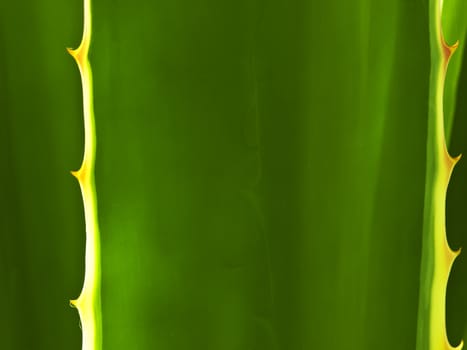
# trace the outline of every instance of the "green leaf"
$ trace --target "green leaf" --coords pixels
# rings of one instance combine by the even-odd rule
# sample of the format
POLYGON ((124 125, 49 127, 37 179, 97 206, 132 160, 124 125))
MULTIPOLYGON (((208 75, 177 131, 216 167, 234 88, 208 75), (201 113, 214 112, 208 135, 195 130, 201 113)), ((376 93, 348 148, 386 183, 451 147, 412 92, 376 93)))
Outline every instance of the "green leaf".
MULTIPOLYGON (((430 291, 419 280, 431 283, 429 266, 435 263, 424 250, 424 266, 421 270, 422 240, 431 239, 422 224, 431 218, 423 197, 432 194, 431 170, 426 177, 427 136, 434 130, 429 123, 430 60, 428 1, 335 0, 326 2, 313 0, 157 1, 137 0, 130 2, 104 0, 93 2, 93 39, 89 57, 93 72, 96 133, 96 188, 101 236, 103 349, 228 350, 369 349, 414 350, 418 338, 429 334, 423 326, 431 313, 418 313, 419 297, 430 291)), ((0 2, 0 308, 0 349, 81 349, 81 331, 77 314, 67 302, 79 294, 84 277, 85 227, 80 189, 68 171, 78 169, 85 145, 80 74, 64 48, 77 46, 82 32, 82 1, 44 0, 40 2, 0 2)), ((442 24, 448 44, 461 40, 446 77, 445 108, 446 137, 454 153, 465 152, 465 71, 464 48, 466 21, 463 1, 445 0, 442 24)), ((455 266, 446 298, 448 335, 454 345, 461 339, 467 320, 467 269, 461 255, 455 266)), ((466 173, 460 161, 448 194, 447 218, 451 247, 465 246, 466 173)), ((431 202, 442 211, 444 201, 431 202)))

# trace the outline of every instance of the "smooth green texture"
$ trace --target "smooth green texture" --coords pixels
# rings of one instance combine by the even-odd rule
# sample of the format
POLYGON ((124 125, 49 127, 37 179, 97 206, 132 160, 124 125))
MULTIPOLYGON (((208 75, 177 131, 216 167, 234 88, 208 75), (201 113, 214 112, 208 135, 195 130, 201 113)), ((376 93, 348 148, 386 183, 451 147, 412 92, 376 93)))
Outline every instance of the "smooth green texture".
MULTIPOLYGON (((142 349, 189 350, 415 349, 424 188, 429 66, 427 1, 403 0, 393 1, 205 0, 195 3, 183 0, 129 1, 94 1, 94 32, 91 54, 94 75, 97 134, 97 186, 102 243, 104 350, 142 349)), ((68 306, 68 299, 75 298, 81 288, 84 256, 84 225, 79 188, 67 171, 79 168, 83 142, 79 73, 64 47, 75 47, 81 37, 82 3, 50 0, 19 4, 0 0, 0 152, 1 163, 0 208, 0 338, 5 349, 81 349, 77 312, 68 306)), ((448 292, 448 332, 454 343, 463 336, 467 311, 467 272, 462 255, 456 265, 448 292)), ((466 175, 461 160, 448 197, 448 226, 454 248, 465 243, 466 175)), ((465 98, 458 97, 452 137, 453 153, 465 151, 465 98)), ((458 96, 467 96, 465 67, 461 64, 458 96)))
POLYGON ((79 187, 69 171, 78 169, 81 156, 82 136, 80 85, 75 65, 64 48, 73 44, 80 34, 80 4, 51 1, 6 2, 2 0, 0 6, 0 199, 0 349, 78 349, 81 339, 78 317, 75 310, 70 308, 68 300, 78 296, 82 282, 84 247, 84 225, 79 187))

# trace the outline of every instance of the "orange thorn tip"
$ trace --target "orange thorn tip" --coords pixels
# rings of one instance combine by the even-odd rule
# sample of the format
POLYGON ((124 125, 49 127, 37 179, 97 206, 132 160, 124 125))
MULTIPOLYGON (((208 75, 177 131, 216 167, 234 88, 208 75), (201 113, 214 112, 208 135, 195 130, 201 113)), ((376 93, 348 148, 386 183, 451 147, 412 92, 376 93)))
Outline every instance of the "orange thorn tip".
POLYGON ((444 55, 447 60, 449 60, 453 53, 455 52, 459 45, 459 40, 458 40, 452 45, 448 45, 445 40, 443 36, 442 39, 442 46, 444 51, 444 55))
POLYGON ((77 300, 70 300, 70 306, 74 308, 77 308, 77 300))
POLYGON ((66 48, 67 51, 71 56, 76 57, 76 50, 75 50, 71 48, 66 48))

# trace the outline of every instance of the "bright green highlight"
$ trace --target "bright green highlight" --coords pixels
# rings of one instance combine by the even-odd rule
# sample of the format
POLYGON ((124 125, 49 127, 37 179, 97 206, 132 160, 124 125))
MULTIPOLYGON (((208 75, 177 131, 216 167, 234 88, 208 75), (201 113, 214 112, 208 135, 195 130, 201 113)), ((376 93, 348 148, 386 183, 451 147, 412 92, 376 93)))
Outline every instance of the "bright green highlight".
POLYGON ((79 181, 84 204, 86 227, 85 274, 83 288, 79 298, 70 302, 78 309, 81 320, 83 340, 82 345, 82 350, 98 350, 102 348, 101 302, 100 298, 101 282, 100 253, 100 243, 97 213, 97 204, 94 177, 95 152, 96 144, 92 86, 92 72, 88 57, 91 38, 91 9, 90 0, 84 0, 84 29, 81 44, 76 50, 68 50, 75 59, 80 71, 82 83, 85 136, 85 147, 83 161, 79 170, 72 173, 79 181))

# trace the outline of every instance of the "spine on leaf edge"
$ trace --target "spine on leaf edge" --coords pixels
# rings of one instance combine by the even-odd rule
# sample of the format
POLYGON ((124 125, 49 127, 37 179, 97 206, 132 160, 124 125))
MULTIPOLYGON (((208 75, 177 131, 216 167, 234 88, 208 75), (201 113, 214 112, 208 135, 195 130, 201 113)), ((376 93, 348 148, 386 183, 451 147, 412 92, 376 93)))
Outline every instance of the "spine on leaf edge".
POLYGON ((68 49, 69 54, 75 59, 78 66, 81 78, 83 99, 84 129, 85 133, 84 148, 84 154, 81 166, 77 171, 72 172, 79 182, 83 200, 85 217, 86 236, 85 259, 85 271, 84 282, 81 293, 77 299, 70 302, 72 306, 77 308, 80 316, 82 332, 82 350, 102 350, 101 286, 100 239, 97 212, 97 202, 94 178, 94 170, 96 143, 93 97, 92 72, 88 56, 91 40, 91 5, 90 0, 84 0, 84 17, 83 34, 81 42, 77 49, 68 49))
POLYGON ((458 42, 451 46, 446 43, 442 30, 441 18, 443 5, 443 0, 430 0, 429 19, 431 60, 427 146, 427 160, 422 257, 420 293, 417 334, 417 350, 460 350, 463 346, 463 341, 456 347, 451 346, 447 337, 445 308, 446 300, 446 290, 450 272, 453 262, 460 252, 451 250, 447 241, 446 232, 446 218, 445 211, 447 190, 450 178, 455 165, 459 161, 460 156, 453 158, 448 153, 445 136, 443 103, 446 74, 449 61, 458 46, 458 42))

